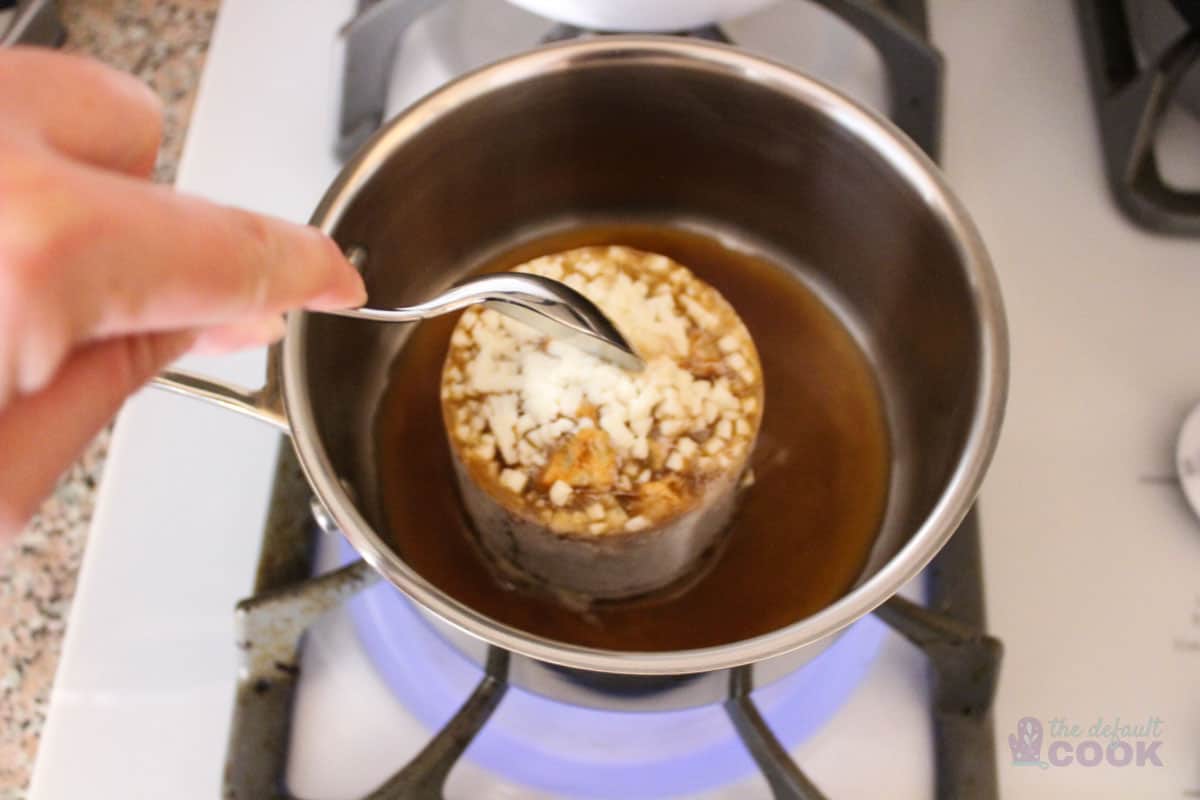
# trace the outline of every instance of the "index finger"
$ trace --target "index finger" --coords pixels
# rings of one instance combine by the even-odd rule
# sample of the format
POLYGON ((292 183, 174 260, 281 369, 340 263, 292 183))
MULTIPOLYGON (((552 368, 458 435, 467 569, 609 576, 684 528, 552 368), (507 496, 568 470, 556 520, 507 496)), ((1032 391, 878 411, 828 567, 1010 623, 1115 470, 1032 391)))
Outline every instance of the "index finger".
POLYGON ((45 384, 71 348, 82 341, 126 334, 221 325, 301 307, 324 309, 361 305, 366 297, 362 280, 331 239, 315 229, 181 195, 166 188, 75 165, 55 164, 49 171, 24 178, 35 185, 8 188, 10 196, 23 198, 22 204, 0 209, 0 302, 0 403, 5 395, 5 383, 27 393, 45 384))

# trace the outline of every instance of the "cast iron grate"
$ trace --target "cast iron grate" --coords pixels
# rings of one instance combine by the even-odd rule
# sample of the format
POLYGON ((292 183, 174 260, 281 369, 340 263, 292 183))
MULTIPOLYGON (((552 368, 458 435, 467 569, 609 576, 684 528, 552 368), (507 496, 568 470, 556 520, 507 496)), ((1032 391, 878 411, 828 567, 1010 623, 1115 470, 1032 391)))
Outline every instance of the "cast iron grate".
POLYGON ((57 0, 0 0, 0 12, 12 10, 7 20, 0 20, 0 47, 20 45, 29 46, 58 47, 66 41, 66 30, 61 21, 57 0))
MULTIPOLYGON (((316 552, 308 489, 291 448, 282 448, 253 595, 237 605, 238 644, 242 657, 222 792, 226 800, 294 800, 285 783, 294 694, 300 678, 301 639, 315 619, 379 579, 379 575, 363 561, 311 578, 316 552)), ((983 633, 985 616, 977 519, 974 510, 927 570, 929 607, 923 607, 896 596, 874 613, 925 653, 931 666, 937 797, 943 800, 967 797, 985 800, 998 797, 991 709, 1003 650, 999 641, 983 633)), ((413 760, 363 800, 438 800, 452 768, 505 696, 509 653, 493 647, 489 652, 484 677, 458 711, 413 760)), ((797 767, 758 711, 750 694, 753 665, 729 671, 729 696, 723 705, 737 733, 779 800, 819 800, 825 796, 797 767)))
MULTIPOLYGON (((889 85, 889 117, 935 160, 940 152, 943 62, 939 51, 929 43, 926 0, 808 0, 831 11, 873 44, 883 62, 889 85)), ((407 29, 425 13, 440 4, 442 0, 359 0, 359 13, 340 32, 343 48, 342 92, 336 153, 348 159, 384 122, 392 69, 398 45, 407 29)), ((595 34, 570 25, 558 25, 542 38, 544 43, 595 34)), ((731 41, 719 26, 711 25, 677 34, 725 43, 731 41)))
POLYGON ((1176 41, 1157 54, 1139 63, 1127 10, 1122 0, 1076 0, 1076 7, 1109 186, 1117 205, 1135 222, 1151 231, 1200 236, 1200 192, 1171 188, 1163 178, 1154 151, 1158 131, 1185 75, 1200 61, 1200 4, 1182 1, 1175 3, 1189 24, 1176 41))

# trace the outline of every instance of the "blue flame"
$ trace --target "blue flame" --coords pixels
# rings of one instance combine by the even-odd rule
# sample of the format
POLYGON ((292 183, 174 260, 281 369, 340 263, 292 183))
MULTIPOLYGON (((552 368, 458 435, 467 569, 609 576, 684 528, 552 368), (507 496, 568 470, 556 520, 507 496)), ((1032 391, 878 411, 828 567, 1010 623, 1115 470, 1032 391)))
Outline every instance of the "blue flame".
MULTIPOLYGON (((513 687, 465 754, 479 765, 510 780, 545 791, 583 797, 654 798, 705 791, 736 781, 757 770, 720 705, 679 711, 640 713, 603 711, 564 704, 513 687)), ((366 653, 396 696, 431 732, 439 729, 452 717, 482 677, 482 670, 433 629, 402 593, 382 581, 352 598, 349 612, 366 653)), ((755 702, 782 744, 790 751, 820 728, 853 693, 877 653, 886 629, 872 616, 852 625, 837 641, 803 668, 754 693, 755 702)), ((350 561, 355 553, 343 542, 342 555, 350 561)))

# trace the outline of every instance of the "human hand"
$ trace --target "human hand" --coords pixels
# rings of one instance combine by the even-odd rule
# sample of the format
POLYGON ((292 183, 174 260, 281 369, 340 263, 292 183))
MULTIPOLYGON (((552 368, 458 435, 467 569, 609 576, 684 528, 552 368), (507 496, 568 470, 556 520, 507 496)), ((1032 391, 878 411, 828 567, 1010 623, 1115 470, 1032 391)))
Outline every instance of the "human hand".
POLYGON ((161 109, 153 92, 133 78, 82 58, 18 47, 0 52, 0 538, 19 530, 62 472, 113 415, 127 396, 189 348, 224 350, 273 342, 283 334, 281 312, 298 307, 325 310, 359 305, 366 300, 361 280, 333 242, 317 230, 187 197, 149 182, 161 136, 161 109))

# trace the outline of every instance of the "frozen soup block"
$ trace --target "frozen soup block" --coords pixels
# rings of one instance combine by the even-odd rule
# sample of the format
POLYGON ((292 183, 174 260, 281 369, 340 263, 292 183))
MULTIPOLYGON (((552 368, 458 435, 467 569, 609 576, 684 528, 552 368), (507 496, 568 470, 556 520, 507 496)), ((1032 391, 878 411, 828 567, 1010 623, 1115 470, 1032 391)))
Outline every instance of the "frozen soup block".
POLYGON ((763 377, 756 349, 744 324, 720 294, 679 264, 663 256, 624 247, 586 247, 535 259, 516 269, 562 281, 589 297, 611 318, 647 364, 642 372, 627 372, 488 309, 475 308, 463 313, 453 332, 441 380, 442 409, 462 499, 484 550, 503 573, 570 596, 599 599, 626 598, 650 592, 687 576, 721 539, 733 514, 763 413, 763 377))

